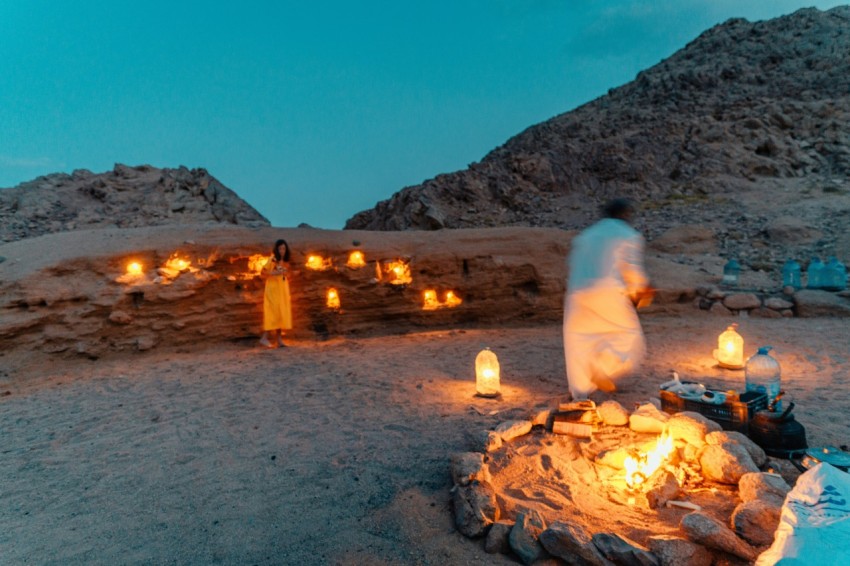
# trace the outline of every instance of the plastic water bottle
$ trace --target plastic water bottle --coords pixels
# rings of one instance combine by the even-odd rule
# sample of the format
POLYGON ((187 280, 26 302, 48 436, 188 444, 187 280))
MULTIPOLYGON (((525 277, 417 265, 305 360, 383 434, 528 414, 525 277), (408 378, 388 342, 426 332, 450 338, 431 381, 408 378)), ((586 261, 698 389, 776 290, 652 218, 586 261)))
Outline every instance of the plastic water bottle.
POLYGON ((821 285, 824 289, 832 291, 840 291, 846 289, 846 281, 847 275, 846 268, 835 256, 831 256, 825 266, 822 272, 821 285))
POLYGON ((812 289, 820 289, 823 285, 823 275, 825 267, 824 265, 818 257, 814 257, 810 263, 807 270, 807 288, 812 289))
MULTIPOLYGON (((781 388, 781 381, 780 377, 781 371, 778 361, 769 354, 773 346, 761 346, 757 353, 748 359, 745 366, 745 390, 766 394, 768 404, 779 396, 781 388)), ((774 410, 779 410, 781 406, 781 401, 777 401, 774 410)))
POLYGON ((802 286, 801 267, 799 263, 792 259, 788 259, 782 268, 782 283, 783 287, 792 287, 799 290, 802 286))
POLYGON ((741 269, 739 264, 736 259, 731 259, 724 265, 723 272, 722 284, 734 287, 738 285, 740 270, 741 269))

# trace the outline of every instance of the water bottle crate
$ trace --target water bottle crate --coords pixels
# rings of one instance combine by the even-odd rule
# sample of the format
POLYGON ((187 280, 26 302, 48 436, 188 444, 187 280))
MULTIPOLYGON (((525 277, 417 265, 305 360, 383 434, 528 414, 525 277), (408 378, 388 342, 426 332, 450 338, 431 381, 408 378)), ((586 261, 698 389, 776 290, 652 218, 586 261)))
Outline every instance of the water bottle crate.
POLYGON ((685 399, 672 392, 661 390, 660 394, 662 410, 670 414, 686 411, 696 412, 720 424, 723 429, 735 431, 747 434, 750 420, 757 411, 767 409, 767 394, 751 391, 741 394, 739 400, 733 401, 728 400, 721 404, 715 404, 693 399, 685 399))

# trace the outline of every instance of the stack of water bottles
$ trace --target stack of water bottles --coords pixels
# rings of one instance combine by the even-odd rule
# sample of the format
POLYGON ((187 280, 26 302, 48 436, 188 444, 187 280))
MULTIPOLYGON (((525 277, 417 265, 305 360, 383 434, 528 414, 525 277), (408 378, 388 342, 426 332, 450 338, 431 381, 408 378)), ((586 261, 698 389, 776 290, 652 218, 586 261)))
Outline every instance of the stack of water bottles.
MULTIPOLYGON (((838 260, 835 256, 831 256, 825 264, 818 257, 814 257, 809 264, 806 273, 807 284, 806 289, 820 289, 830 291, 841 291, 847 289, 847 271, 845 265, 838 260)), ((797 290, 802 288, 802 276, 800 263, 790 258, 782 267, 782 277, 783 287, 792 287, 797 290)))

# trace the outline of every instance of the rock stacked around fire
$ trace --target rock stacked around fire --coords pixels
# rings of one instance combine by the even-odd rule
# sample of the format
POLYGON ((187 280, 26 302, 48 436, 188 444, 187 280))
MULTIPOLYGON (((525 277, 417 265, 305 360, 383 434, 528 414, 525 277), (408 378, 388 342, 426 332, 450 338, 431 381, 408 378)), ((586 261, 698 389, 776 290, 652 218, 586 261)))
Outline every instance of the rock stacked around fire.
MULTIPOLYGON (((668 461, 668 468, 647 478, 643 491, 630 497, 628 505, 659 512, 670 505, 687 506, 687 488, 729 490, 704 486, 704 482, 737 487, 741 501, 730 516, 720 519, 692 504, 694 511, 684 515, 679 525, 680 537, 672 533, 651 535, 641 544, 619 533, 594 532, 592 527, 567 516, 545 517, 547 510, 535 508, 532 500, 525 506, 505 507, 504 495, 496 491, 494 476, 499 468, 489 469, 506 449, 514 459, 524 453, 508 446, 529 434, 541 436, 543 443, 560 442, 575 468, 586 470, 586 482, 602 487, 624 469, 624 461, 635 449, 608 440, 608 449, 599 449, 604 442, 592 438, 552 435, 554 423, 566 410, 536 409, 527 420, 508 420, 481 434, 481 452, 458 453, 450 457, 456 529, 469 538, 484 538, 484 547, 487 553, 512 554, 526 564, 560 559, 570 564, 707 565, 725 554, 752 561, 758 554, 758 548, 771 544, 785 495, 791 488, 780 475, 758 470, 768 462, 763 450, 743 434, 726 430, 698 413, 684 412, 672 415, 659 411, 655 402, 643 404, 630 414, 621 404, 609 400, 576 421, 592 426, 596 436, 623 439, 625 434, 668 434, 675 448, 668 461)), ((611 501, 627 504, 615 497, 611 501)))

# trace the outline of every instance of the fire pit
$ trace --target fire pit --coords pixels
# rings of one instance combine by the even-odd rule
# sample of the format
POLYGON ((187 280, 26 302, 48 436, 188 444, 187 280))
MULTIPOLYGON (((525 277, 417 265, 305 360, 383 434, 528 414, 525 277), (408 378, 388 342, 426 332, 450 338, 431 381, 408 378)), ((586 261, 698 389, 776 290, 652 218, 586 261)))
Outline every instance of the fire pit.
POLYGON ((528 420, 505 421, 484 434, 484 451, 454 455, 452 461, 456 528, 470 538, 485 537, 485 551, 514 554, 527 563, 549 554, 569 561, 577 555, 594 564, 600 557, 620 563, 619 553, 627 553, 640 563, 655 563, 673 547, 686 550, 694 564, 709 564, 713 558, 728 554, 751 561, 772 539, 784 495, 791 488, 782 477, 771 472, 765 453, 740 432, 727 432, 700 414, 685 412, 670 416, 648 403, 631 413, 611 401, 586 411, 541 411, 528 420), (565 414, 584 427, 567 427, 573 434, 557 434, 559 417, 565 414), (748 488, 750 484, 769 486, 755 490, 748 488))

